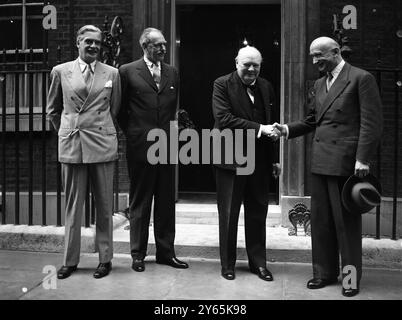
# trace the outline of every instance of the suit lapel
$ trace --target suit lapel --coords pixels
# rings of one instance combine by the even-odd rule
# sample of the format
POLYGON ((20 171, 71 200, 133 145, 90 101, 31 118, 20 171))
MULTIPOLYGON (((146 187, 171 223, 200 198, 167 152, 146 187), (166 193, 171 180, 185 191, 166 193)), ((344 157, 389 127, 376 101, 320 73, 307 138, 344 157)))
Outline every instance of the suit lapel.
POLYGON ((257 81, 256 84, 258 88, 258 89, 261 94, 263 105, 265 112, 267 124, 271 122, 272 104, 271 106, 270 101, 269 90, 268 90, 262 86, 261 82, 257 77, 257 81))
POLYGON ((77 58, 72 64, 70 69, 66 70, 65 75, 71 88, 81 102, 85 101, 87 94, 87 90, 77 58))
POLYGON ((239 109, 244 111, 247 115, 250 120, 254 118, 253 117, 252 111, 250 107, 250 99, 239 76, 238 76, 236 71, 234 71, 231 78, 229 83, 231 87, 228 91, 234 94, 234 98, 233 101, 235 101, 239 104, 239 109))
MULTIPOLYGON (((151 74, 144 60, 142 58, 142 62, 137 68, 139 71, 139 75, 156 91, 158 91, 158 89, 154 80, 153 79, 151 74)), ((161 78, 163 78, 162 75, 161 78)))
MULTIPOLYGON (((323 116, 330 107, 335 99, 343 92, 346 87, 350 82, 349 77, 349 73, 350 65, 345 64, 343 68, 328 92, 325 99, 322 104, 322 106, 319 111, 319 115, 317 118, 317 122, 319 122, 323 116)), ((322 90, 326 90, 326 82, 324 77, 323 79, 323 83, 320 90, 320 96, 322 96, 322 90)))
POLYGON ((167 69, 164 63, 161 63, 161 83, 160 81, 159 91, 162 91, 165 87, 168 82, 169 74, 167 69))

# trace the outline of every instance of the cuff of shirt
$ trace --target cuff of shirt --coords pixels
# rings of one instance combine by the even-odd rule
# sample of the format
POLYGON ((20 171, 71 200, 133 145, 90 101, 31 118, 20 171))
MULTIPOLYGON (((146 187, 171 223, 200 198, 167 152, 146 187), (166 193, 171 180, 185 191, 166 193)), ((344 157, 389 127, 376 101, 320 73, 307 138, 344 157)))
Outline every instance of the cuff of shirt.
POLYGON ((262 133, 262 125, 260 125, 259 130, 257 134, 257 138, 260 138, 262 133))
POLYGON ((284 125, 286 132, 285 138, 288 139, 289 134, 289 130, 287 125, 285 123, 284 125))

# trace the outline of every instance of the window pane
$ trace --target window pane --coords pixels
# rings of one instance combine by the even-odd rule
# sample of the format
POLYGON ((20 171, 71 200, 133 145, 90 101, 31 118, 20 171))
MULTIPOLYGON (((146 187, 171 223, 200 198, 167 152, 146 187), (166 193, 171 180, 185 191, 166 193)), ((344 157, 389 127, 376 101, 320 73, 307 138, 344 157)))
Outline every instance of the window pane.
POLYGON ((21 48, 22 44, 22 22, 21 18, 22 14, 22 10, 21 7, 3 7, 0 11, 0 30, 3 30, 0 33, 0 41, 1 51, 3 48, 10 49, 21 48))
POLYGON ((42 20, 35 19, 33 20, 31 19, 27 21, 27 48, 37 48, 43 48, 43 38, 42 34, 43 30, 42 24, 42 20))
POLYGON ((34 6, 28 6, 27 9, 27 48, 43 48, 43 31, 42 22, 43 16, 42 11, 42 7, 34 6))

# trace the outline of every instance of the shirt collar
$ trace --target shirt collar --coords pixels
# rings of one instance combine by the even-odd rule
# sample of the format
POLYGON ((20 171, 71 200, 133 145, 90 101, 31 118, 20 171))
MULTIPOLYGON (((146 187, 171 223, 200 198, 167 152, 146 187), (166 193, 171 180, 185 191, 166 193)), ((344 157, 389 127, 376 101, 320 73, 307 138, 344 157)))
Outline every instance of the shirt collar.
POLYGON ((342 59, 340 63, 331 71, 331 73, 334 79, 337 78, 337 77, 342 70, 344 65, 345 65, 345 61, 342 59))
MULTIPOLYGON (((149 60, 146 56, 146 55, 143 56, 144 60, 148 67, 149 68, 151 69, 153 67, 154 63, 149 60)), ((160 62, 159 60, 156 64, 160 70, 161 66, 160 62)))
MULTIPOLYGON (((78 57, 78 61, 80 66, 81 72, 83 72, 87 64, 87 63, 83 61, 80 57, 78 57)), ((95 71, 96 61, 95 59, 92 63, 90 63, 93 73, 95 71)))

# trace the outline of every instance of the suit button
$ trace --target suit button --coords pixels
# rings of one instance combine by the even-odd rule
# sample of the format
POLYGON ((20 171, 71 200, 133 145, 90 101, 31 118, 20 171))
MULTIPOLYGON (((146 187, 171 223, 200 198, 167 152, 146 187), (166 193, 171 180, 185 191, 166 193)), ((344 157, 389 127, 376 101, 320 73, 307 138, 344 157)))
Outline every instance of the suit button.
POLYGON ((339 109, 336 109, 336 111, 340 113, 341 112, 343 112, 339 109))
POLYGON ((99 127, 99 130, 102 130, 102 127, 99 127))
POLYGON ((318 142, 321 140, 318 138, 316 138, 315 141, 318 142))
POLYGON ((335 144, 337 143, 336 140, 332 140, 332 143, 335 144))

